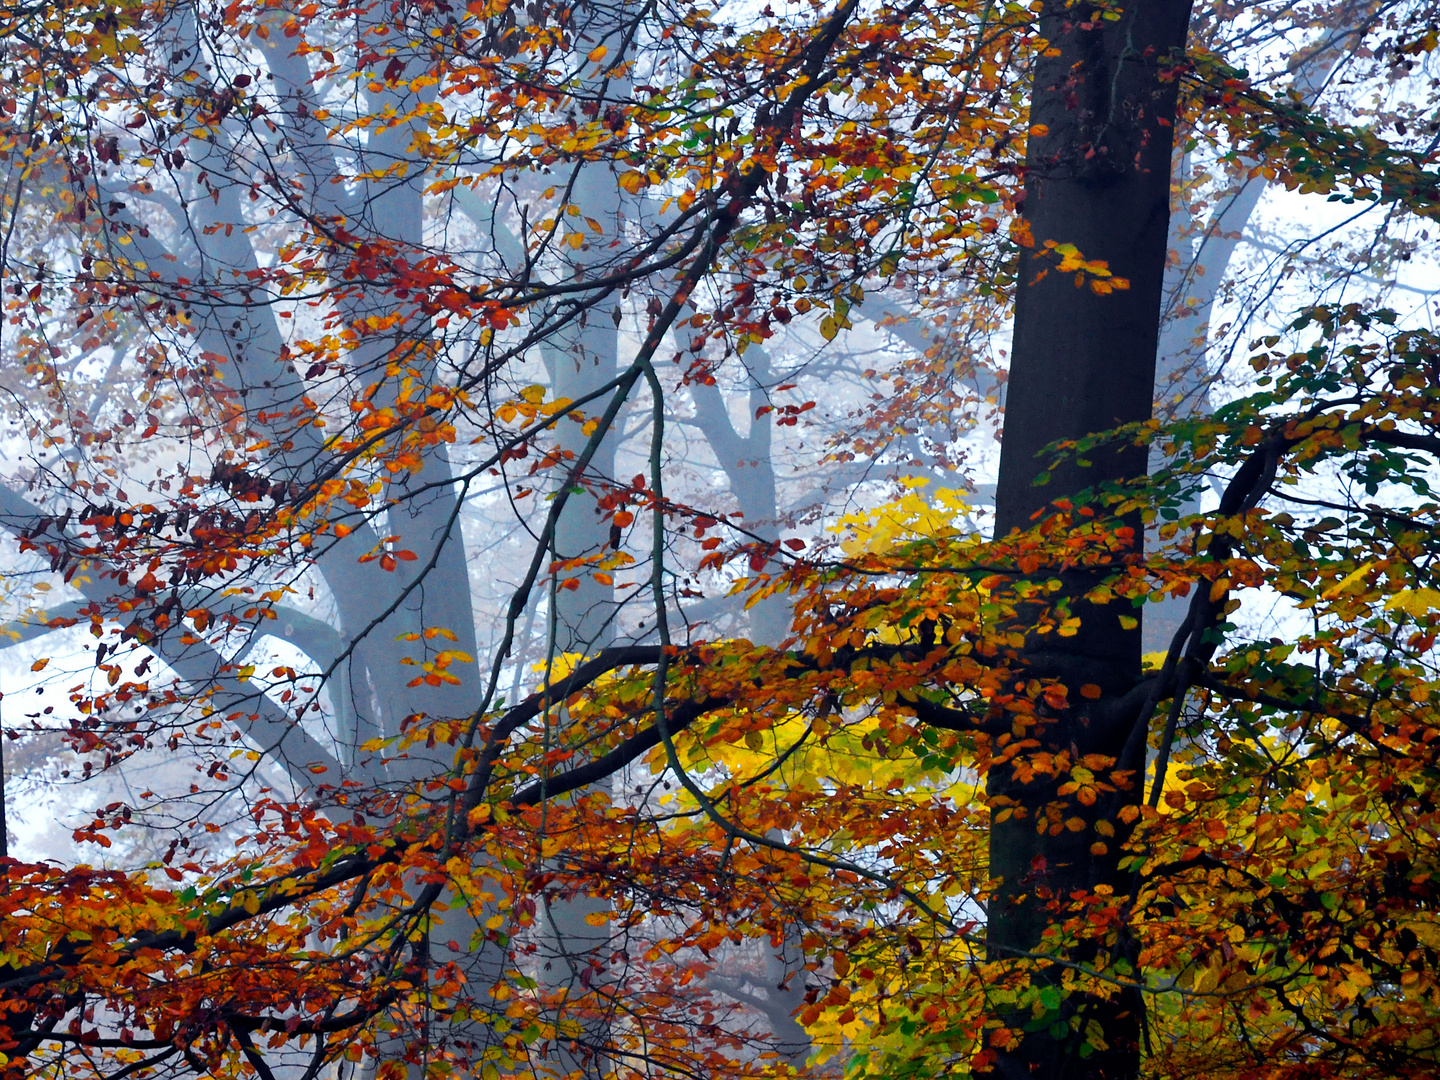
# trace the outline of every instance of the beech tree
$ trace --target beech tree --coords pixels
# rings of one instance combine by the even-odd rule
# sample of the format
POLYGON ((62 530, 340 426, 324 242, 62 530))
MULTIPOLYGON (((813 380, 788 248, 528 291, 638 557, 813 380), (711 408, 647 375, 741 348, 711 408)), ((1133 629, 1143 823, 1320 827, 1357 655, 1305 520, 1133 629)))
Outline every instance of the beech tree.
POLYGON ((1189 4, 801 3, 719 12, 677 4, 160 2, 9 9, 3 82, 6 477, 0 513, 15 542, 16 623, 34 685, 6 687, 5 736, 98 807, 73 831, 94 864, 3 858, 0 1046, 5 1074, 341 1076, 578 1075, 1427 1076, 1437 1057, 1435 542, 1436 338, 1416 313, 1315 295, 1275 318, 1249 350, 1253 381, 1207 412, 1154 413, 1177 156, 1207 152, 1294 191, 1384 210, 1386 243, 1410 244, 1435 214, 1434 10, 1414 3, 1346 8, 1343 34, 1290 7, 1192 11, 1189 4), (988 406, 982 359, 1007 319, 1010 340, 992 535, 975 530, 963 428, 988 406), (1301 72, 1246 72, 1285 46, 1325 68, 1341 47, 1402 102, 1329 116, 1301 72), (1141 655, 1146 608, 1186 603, 1162 654, 1141 655), (1279 605, 1291 636, 1255 637, 1253 608, 1279 605), (781 503, 782 450, 815 494, 781 503), (881 351, 889 333, 911 350, 852 366, 842 344, 881 351))

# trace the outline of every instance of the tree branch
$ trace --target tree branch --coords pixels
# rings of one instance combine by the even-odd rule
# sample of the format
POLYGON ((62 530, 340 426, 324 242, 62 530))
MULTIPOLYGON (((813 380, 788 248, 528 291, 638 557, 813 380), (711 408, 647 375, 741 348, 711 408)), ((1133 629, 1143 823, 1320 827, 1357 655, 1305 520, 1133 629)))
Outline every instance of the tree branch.
MULTIPOLYGON (((260 690, 242 687, 235 675, 216 676, 227 663, 212 645, 193 636, 186 644, 175 640, 175 629, 151 637, 145 645, 181 678, 195 685, 226 688, 231 697, 212 696, 211 704, 234 718, 247 713, 251 725, 248 733, 265 754, 278 754, 286 742, 299 760, 291 760, 291 755, 281 756, 293 780, 306 789, 313 784, 312 766, 320 767, 338 777, 341 763, 260 690)), ((47 515, 6 485, 0 484, 0 513, 8 527, 22 533, 47 515)), ((75 578, 71 583, 89 602, 103 603, 110 599, 96 583, 75 578)))

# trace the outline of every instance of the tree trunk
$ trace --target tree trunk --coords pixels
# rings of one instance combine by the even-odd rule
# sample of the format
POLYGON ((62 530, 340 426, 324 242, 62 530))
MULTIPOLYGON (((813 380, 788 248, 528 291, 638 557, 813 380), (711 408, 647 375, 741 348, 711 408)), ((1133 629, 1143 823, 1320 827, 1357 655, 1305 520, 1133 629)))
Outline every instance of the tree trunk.
MULTIPOLYGON (((1107 21, 1100 12, 1046 0, 1039 27, 1050 48, 1037 62, 1032 97, 1024 211, 1035 245, 1021 252, 1007 408, 996 497, 996 535, 1027 528, 1051 502, 1108 482, 1144 476, 1147 450, 1123 442, 1052 467, 1042 449, 1056 440, 1075 439, 1150 418, 1168 233, 1172 136, 1177 87, 1168 66, 1184 49, 1190 0, 1143 0, 1107 21), (1129 287, 1102 294, 1056 268, 1060 258, 1045 242, 1075 246, 1086 261, 1103 260, 1129 287)), ((989 905, 988 944, 992 960, 1002 962, 1062 951, 1044 937, 1046 928, 1062 916, 1049 903, 1104 884, 1125 891, 1117 863, 1120 836, 1104 837, 1094 829, 1105 799, 1087 807, 1057 793, 1069 776, 1021 778, 1009 765, 999 765, 986 778, 994 812, 1010 806, 1013 814, 990 829, 990 875, 998 881, 989 905), (1077 817, 1084 827, 1074 832, 1063 823, 1077 817)), ((1121 724, 1101 724, 1102 711, 1080 693, 1081 684, 1099 685, 1101 708, 1140 679, 1140 633, 1120 626, 1121 605, 1085 605, 1077 599, 1098 581, 1095 571, 1061 575, 1081 625, 1074 636, 1031 635, 1018 660, 1032 675, 1056 677, 1068 687, 1072 707, 1042 716, 1022 734, 1038 740, 1040 753, 1118 757, 1129 732, 1121 724)), ((1141 1001, 1131 993, 1105 1000, 1058 994, 1062 968, 1032 966, 1030 996, 1019 999, 1010 1027, 1028 1032, 996 1062, 1000 1077, 1113 1078, 1138 1076, 1141 1001)), ((1093 961, 1093 953, 1066 959, 1093 961)))

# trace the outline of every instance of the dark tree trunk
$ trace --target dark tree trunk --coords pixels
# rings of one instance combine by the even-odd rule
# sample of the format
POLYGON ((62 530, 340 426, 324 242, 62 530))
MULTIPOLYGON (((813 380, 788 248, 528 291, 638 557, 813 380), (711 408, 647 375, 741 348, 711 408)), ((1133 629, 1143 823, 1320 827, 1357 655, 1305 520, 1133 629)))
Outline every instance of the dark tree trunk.
MULTIPOLYGON (((1129 445, 1100 450, 1052 469, 1041 449, 1053 442, 1101 432, 1151 416, 1168 228, 1173 125, 1177 87, 1170 68, 1183 52, 1191 0, 1138 0, 1107 21, 1099 9, 1046 0, 1040 31, 1054 52, 1038 61, 1032 95, 1024 213, 1035 243, 1022 253, 997 499, 997 536, 1025 527, 1052 502, 1105 482, 1140 477, 1147 471, 1146 449, 1129 445), (1059 256, 1044 247, 1046 240, 1075 246, 1086 261, 1101 260, 1130 287, 1102 295, 1058 268, 1059 256)), ((1093 828, 1114 807, 1086 806, 1057 793, 1067 776, 1022 781, 1009 766, 996 766, 987 779, 995 811, 1011 806, 1013 814, 990 830, 990 874, 1001 881, 989 907, 988 945, 994 961, 1061 952, 1043 933, 1060 916, 1049 900, 1105 884, 1123 894, 1126 888, 1117 867, 1119 840, 1093 828), (1078 832, 1062 825, 1066 818, 1085 822, 1078 832)), ((1122 628, 1118 616, 1134 614, 1128 605, 1084 606, 1077 599, 1097 581, 1094 573, 1071 573, 1060 595, 1074 598, 1081 629, 1073 636, 1035 635, 1017 660, 1035 675, 1057 677, 1069 688, 1070 709, 1051 713, 1023 733, 1049 754, 1121 756, 1129 725, 1101 722, 1105 704, 1135 685, 1140 675, 1140 630, 1122 628), (1082 683, 1100 687, 1098 703, 1081 696, 1082 683)), ((1036 969, 1031 993, 1046 992, 1017 1010, 1010 1026, 1031 1030, 996 1062, 1000 1077, 1119 1079, 1139 1075, 1140 999, 1133 993, 1102 999, 1057 995, 1062 968, 1036 969)), ((1094 946, 1066 956, 1086 963, 1101 957, 1094 946)))

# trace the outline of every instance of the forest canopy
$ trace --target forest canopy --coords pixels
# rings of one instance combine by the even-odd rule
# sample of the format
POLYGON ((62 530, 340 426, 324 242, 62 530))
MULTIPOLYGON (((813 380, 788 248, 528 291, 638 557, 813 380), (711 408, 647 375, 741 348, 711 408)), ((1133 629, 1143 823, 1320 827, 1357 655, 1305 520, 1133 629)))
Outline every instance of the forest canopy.
POLYGON ((0 708, 0 1073, 7 1080, 687 1077, 1428 1077, 1440 1070, 1440 579, 1440 342, 1436 335, 1440 11, 1428 0, 1206 3, 1170 0, 689 3, 520 0, 36 0, 0 10, 0 525, 5 605, 0 708))

